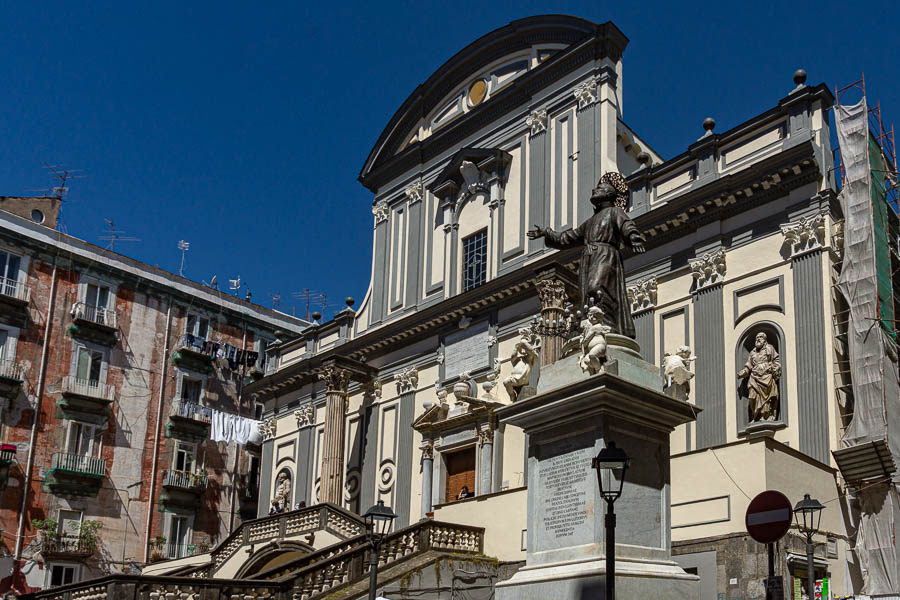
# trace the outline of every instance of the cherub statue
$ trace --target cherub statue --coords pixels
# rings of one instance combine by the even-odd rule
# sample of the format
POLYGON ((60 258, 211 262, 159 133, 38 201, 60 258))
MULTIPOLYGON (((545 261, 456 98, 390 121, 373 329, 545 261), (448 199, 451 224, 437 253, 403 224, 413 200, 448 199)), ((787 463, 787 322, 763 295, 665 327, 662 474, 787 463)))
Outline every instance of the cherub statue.
POLYGON ((689 346, 681 345, 674 354, 669 353, 665 353, 663 361, 663 368, 666 381, 665 387, 667 388, 673 385, 683 385, 686 394, 690 390, 689 381, 696 375, 690 371, 690 363, 698 357, 693 356, 689 346))
POLYGON ((602 309, 598 306, 591 306, 587 311, 587 318, 582 321, 582 338, 581 343, 582 355, 579 363, 583 371, 588 372, 592 375, 603 372, 603 366, 607 358, 606 353, 607 349, 606 334, 610 333, 611 327, 603 323, 604 314, 602 309))
POLYGON ((515 402, 523 387, 528 384, 531 371, 538 357, 539 339, 528 327, 519 328, 520 339, 516 344, 511 359, 512 373, 502 381, 511 401, 515 402))

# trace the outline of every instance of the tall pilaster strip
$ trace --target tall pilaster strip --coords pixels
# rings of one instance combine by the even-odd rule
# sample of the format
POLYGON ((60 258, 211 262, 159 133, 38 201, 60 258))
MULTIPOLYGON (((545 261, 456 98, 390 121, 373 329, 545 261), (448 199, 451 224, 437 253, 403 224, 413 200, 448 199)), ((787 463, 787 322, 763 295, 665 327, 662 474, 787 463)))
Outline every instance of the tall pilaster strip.
POLYGON ((596 140, 595 122, 596 116, 596 104, 592 103, 584 109, 577 112, 577 138, 578 144, 574 158, 576 167, 576 189, 577 223, 582 223, 593 214, 593 208, 590 202, 590 193, 600 177, 595 168, 596 140))
MULTIPOLYGON (((272 469, 263 467, 260 471, 260 476, 258 506, 258 517, 266 516, 270 507, 270 503, 272 495, 272 469)), ((262 442, 261 465, 273 465, 274 443, 274 439, 268 439, 262 442)))
POLYGON ((387 289, 386 280, 389 271, 386 267, 386 261, 388 249, 388 241, 387 232, 388 228, 387 209, 387 203, 379 202, 373 209, 375 220, 374 262, 373 271, 376 275, 373 279, 372 300, 371 304, 372 310, 370 317, 370 323, 377 323, 383 320, 385 315, 385 290, 387 289))
MULTIPOLYGON (((547 188, 548 184, 546 174, 549 137, 545 131, 531 137, 529 141, 529 209, 530 225, 535 224, 547 227, 551 225, 549 221, 549 202, 547 188)), ((541 250, 544 246, 540 239, 527 240, 529 253, 541 250)))
POLYGON ((318 378, 326 382, 326 405, 325 426, 322 453, 320 492, 320 501, 343 506, 343 477, 345 430, 345 417, 347 406, 347 390, 349 379, 349 371, 338 367, 328 366, 323 369, 318 378))
POLYGON ((656 363, 655 347, 654 312, 657 295, 657 279, 653 277, 638 282, 626 288, 635 327, 636 337, 643 359, 651 363, 656 363))
POLYGON ((725 358, 723 288, 719 283, 699 290, 694 296, 694 321, 695 333, 694 338, 696 347, 703 349, 703 359, 697 362, 695 381, 695 396, 697 406, 703 409, 698 415, 696 423, 696 445, 697 449, 723 444, 727 441, 725 387, 725 358))
POLYGON ((422 292, 422 258, 425 254, 423 246, 424 242, 424 225, 422 196, 424 192, 421 183, 407 188, 406 194, 409 199, 408 218, 408 250, 406 284, 406 299, 408 305, 416 305, 421 298, 422 292))
POLYGON ((413 432, 412 423, 414 419, 415 405, 415 387, 401 394, 399 402, 399 424, 397 462, 396 507, 395 511, 398 516, 396 521, 395 530, 408 526, 410 521, 411 499, 411 477, 414 466, 413 432))
POLYGON ((298 433, 297 445, 296 472, 294 498, 294 502, 304 502, 308 505, 312 505, 312 501, 310 497, 311 483, 310 481, 311 473, 305 464, 307 458, 312 451, 312 446, 314 427, 303 427, 298 433))
POLYGON ((379 415, 379 401, 381 396, 380 385, 374 385, 368 393, 367 404, 365 411, 366 419, 365 425, 366 429, 362 462, 360 490, 360 505, 364 511, 375 502, 375 497, 377 465, 377 442, 379 415))

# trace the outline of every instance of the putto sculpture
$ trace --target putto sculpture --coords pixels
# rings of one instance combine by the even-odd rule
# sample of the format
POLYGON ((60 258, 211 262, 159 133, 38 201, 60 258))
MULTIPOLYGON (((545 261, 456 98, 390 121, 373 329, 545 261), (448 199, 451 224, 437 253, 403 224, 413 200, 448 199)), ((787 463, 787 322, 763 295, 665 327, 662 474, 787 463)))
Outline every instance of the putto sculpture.
POLYGON ((540 340, 528 327, 518 329, 521 338, 516 344, 511 358, 512 370, 511 374, 503 380, 503 384, 512 402, 516 401, 523 387, 528 384, 530 375, 539 355, 540 340))
POLYGON ((606 335, 610 333, 611 327, 603 323, 603 310, 597 306, 590 306, 587 311, 587 318, 581 322, 582 329, 581 346, 582 353, 579 363, 583 371, 593 374, 603 373, 603 367, 607 359, 607 344, 606 335))
POLYGON ((773 421, 778 418, 779 410, 779 398, 778 381, 781 375, 781 365, 778 353, 768 341, 765 332, 759 332, 755 337, 755 344, 743 369, 737 373, 737 378, 746 380, 748 395, 748 418, 750 422, 767 421, 773 421))
POLYGON ((686 345, 681 345, 675 353, 665 353, 663 361, 663 371, 666 379, 665 386, 667 388, 673 386, 683 386, 685 395, 689 392, 690 386, 690 380, 694 377, 694 373, 690 371, 690 363, 698 358, 692 355, 690 347, 686 345))
POLYGON ((526 233, 530 239, 544 238, 547 246, 560 249, 583 246, 583 250, 580 268, 580 306, 588 305, 588 298, 594 298, 596 304, 602 311, 603 324, 609 326, 612 333, 634 338, 635 332, 626 289, 624 269, 620 249, 628 245, 635 253, 643 253, 645 249, 645 239, 631 219, 626 215, 624 208, 629 190, 624 177, 615 171, 602 175, 590 198, 595 213, 577 228, 559 232, 538 226, 526 233))

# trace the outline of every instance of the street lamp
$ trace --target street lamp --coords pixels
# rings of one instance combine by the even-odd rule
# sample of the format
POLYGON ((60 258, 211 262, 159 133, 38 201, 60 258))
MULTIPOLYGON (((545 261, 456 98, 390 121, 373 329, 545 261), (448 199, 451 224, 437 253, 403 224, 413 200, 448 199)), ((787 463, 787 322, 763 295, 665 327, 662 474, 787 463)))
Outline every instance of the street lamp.
POLYGON ((817 500, 811 498, 809 494, 805 494, 803 499, 797 503, 794 509, 794 515, 798 528, 806 537, 807 565, 808 575, 807 584, 808 588, 807 593, 811 599, 814 595, 815 586, 814 563, 814 548, 813 535, 818 531, 821 519, 821 512, 825 507, 817 500))
POLYGON ((371 546, 370 569, 370 577, 369 600, 375 600, 376 596, 378 556, 378 549, 383 540, 386 536, 391 526, 392 521, 397 517, 389 507, 385 506, 383 501, 379 500, 377 504, 373 506, 363 515, 367 528, 367 538, 371 546))
POLYGON ((629 465, 630 459, 623 449, 618 448, 614 442, 609 442, 606 448, 602 449, 592 461, 592 467, 597 470, 598 483, 601 495, 607 503, 607 512, 605 518, 606 546, 606 600, 615 600, 615 536, 616 516, 614 512, 614 503, 621 495, 627 469, 629 465))

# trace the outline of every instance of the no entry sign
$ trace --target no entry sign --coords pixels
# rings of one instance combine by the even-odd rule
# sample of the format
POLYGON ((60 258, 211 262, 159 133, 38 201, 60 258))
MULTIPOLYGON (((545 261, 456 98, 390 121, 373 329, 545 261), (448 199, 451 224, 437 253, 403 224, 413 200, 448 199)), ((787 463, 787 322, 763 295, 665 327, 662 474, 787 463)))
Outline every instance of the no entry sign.
POLYGON ((761 543, 772 543, 784 536, 790 527, 792 516, 792 510, 790 502, 781 492, 770 490, 759 494, 752 500, 747 509, 745 519, 746 529, 752 538, 761 543))

